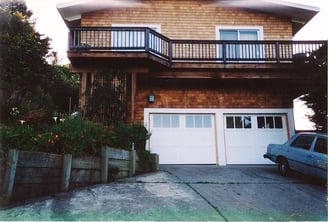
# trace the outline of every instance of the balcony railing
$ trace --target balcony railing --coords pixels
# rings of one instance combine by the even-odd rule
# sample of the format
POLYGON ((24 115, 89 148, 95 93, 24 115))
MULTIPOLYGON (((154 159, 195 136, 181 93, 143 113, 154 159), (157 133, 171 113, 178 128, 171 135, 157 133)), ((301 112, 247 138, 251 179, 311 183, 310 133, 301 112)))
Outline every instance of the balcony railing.
POLYGON ((76 27, 70 29, 69 48, 70 51, 86 51, 84 50, 97 51, 126 52, 147 52, 169 63, 180 62, 199 62, 208 63, 212 62, 221 63, 292 63, 296 59, 303 58, 322 47, 327 47, 327 41, 267 41, 238 41, 216 40, 176 40, 170 39, 151 29, 146 27, 76 27))

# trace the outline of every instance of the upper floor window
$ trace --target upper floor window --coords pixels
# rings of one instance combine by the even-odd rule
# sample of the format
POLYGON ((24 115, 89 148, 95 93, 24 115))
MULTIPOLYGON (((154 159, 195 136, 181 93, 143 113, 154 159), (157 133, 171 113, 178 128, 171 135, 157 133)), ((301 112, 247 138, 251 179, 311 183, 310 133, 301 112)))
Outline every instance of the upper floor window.
POLYGON ((253 29, 247 30, 238 30, 230 29, 232 30, 226 29, 221 29, 220 31, 219 29, 220 40, 259 40, 259 30, 251 30, 253 29))
MULTIPOLYGON (((242 59, 251 60, 263 58, 264 53, 263 52, 263 48, 261 44, 250 44, 246 42, 233 42, 225 45, 225 48, 219 47, 219 55, 222 59, 224 55, 228 59, 234 59, 238 61, 238 59, 242 59)), ((216 28, 217 38, 219 40, 232 40, 241 41, 245 40, 250 41, 254 41, 263 40, 263 27, 243 26, 219 26, 216 28)))

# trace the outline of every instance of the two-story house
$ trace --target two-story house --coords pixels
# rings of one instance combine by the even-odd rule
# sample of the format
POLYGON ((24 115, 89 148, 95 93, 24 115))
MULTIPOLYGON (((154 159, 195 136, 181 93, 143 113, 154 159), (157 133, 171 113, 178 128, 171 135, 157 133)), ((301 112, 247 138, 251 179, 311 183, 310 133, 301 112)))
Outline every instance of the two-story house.
POLYGON ((300 95, 300 88, 316 75, 309 71, 308 64, 302 62, 302 57, 322 47, 326 47, 327 43, 323 41, 299 42, 292 41, 292 37, 318 12, 318 8, 280 1, 180 0, 144 0, 134 1, 124 0, 116 1, 79 1, 61 4, 57 7, 69 30, 69 46, 67 54, 71 62, 71 70, 81 74, 80 101, 80 110, 87 104, 88 96, 85 92, 95 79, 98 70, 114 67, 124 69, 127 74, 126 95, 128 102, 128 121, 141 121, 152 134, 146 149, 159 154, 161 164, 264 164, 270 162, 263 158, 268 143, 282 143, 295 133, 293 113, 293 99, 300 95))

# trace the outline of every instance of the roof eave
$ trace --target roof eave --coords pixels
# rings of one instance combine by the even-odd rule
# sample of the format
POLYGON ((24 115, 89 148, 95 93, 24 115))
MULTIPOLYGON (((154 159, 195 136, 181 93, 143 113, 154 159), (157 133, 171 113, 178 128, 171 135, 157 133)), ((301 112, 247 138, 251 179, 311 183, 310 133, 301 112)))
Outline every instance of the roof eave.
POLYGON ((83 13, 87 13, 90 12, 104 9, 109 8, 124 8, 135 7, 141 4, 138 0, 108 0, 104 1, 90 0, 74 0, 76 1, 62 3, 57 5, 57 9, 68 27, 71 24, 75 24, 76 22, 77 21, 81 19, 83 13))
MULTIPOLYGON (((275 15, 289 18, 293 25, 293 36, 308 22, 321 10, 317 7, 300 4, 298 3, 281 0, 216 0, 211 2, 215 4, 215 5, 223 7, 241 8, 245 9, 258 11, 275 15)), ((99 2, 95 0, 80 0, 66 3, 58 4, 57 9, 68 26, 75 23, 80 20, 83 13, 85 13, 100 10, 107 8, 119 8, 136 7, 142 5, 141 1, 137 0, 108 0, 99 2)))
POLYGON ((305 5, 289 1, 281 0, 217 0, 215 4, 225 7, 239 8, 243 8, 248 10, 257 11, 270 14, 276 15, 281 17, 285 17, 290 19, 292 23, 293 35, 294 35, 306 24, 320 11, 320 8, 313 6, 305 5))

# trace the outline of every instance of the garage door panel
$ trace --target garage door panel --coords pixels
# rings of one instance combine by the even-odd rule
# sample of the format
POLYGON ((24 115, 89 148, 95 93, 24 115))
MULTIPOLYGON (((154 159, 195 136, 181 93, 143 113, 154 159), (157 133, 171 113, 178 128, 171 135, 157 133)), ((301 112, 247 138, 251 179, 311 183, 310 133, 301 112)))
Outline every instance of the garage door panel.
POLYGON ((215 164, 216 162, 216 158, 214 154, 213 156, 213 152, 210 152, 213 147, 209 146, 201 146, 197 145, 183 146, 175 145, 174 147, 168 148, 167 144, 162 146, 157 146, 155 150, 153 151, 159 154, 160 162, 162 164, 215 164))
POLYGON ((157 141, 161 141, 160 146, 165 145, 173 144, 172 143, 173 140, 176 140, 177 134, 179 134, 179 131, 175 130, 174 131, 164 130, 152 130, 151 135, 151 142, 155 142, 157 144, 156 140, 157 141))
POLYGON ((270 130, 265 132, 264 133, 261 129, 260 132, 257 132, 257 137, 258 143, 261 143, 266 145, 266 146, 270 143, 282 144, 286 142, 288 138, 287 139, 287 134, 286 130, 280 131, 274 131, 270 130))
POLYGON ((208 130, 198 130, 198 132, 194 131, 192 131, 192 132, 188 130, 182 133, 183 138, 181 138, 184 142, 184 144, 197 145, 203 146, 205 145, 211 148, 208 149, 212 149, 214 145, 215 147, 214 133, 212 129, 212 131, 208 130))
POLYGON ((160 164, 216 164, 216 149, 215 136, 213 124, 214 115, 192 114, 152 114, 149 119, 157 122, 150 125, 152 135, 150 139, 150 147, 151 151, 159 154, 159 158, 160 164), (172 119, 174 119, 174 125, 168 123, 170 120, 172 124, 172 119))
POLYGON ((270 143, 284 143, 287 139, 286 121, 284 115, 268 114, 261 114, 257 115, 253 114, 226 114, 224 120, 225 118, 225 147, 227 164, 267 164, 272 163, 268 160, 263 158, 263 155, 266 151, 267 145, 270 143))
POLYGON ((185 157, 181 156, 180 163, 185 164, 216 164, 216 159, 214 154, 213 156, 213 152, 210 152, 213 150, 213 146, 209 146, 191 145, 187 145, 189 146, 180 147, 181 150, 177 151, 180 153, 185 157))
POLYGON ((261 147, 247 146, 238 146, 232 147, 230 146, 227 150, 228 164, 268 164, 273 163, 268 160, 263 158, 263 148, 261 147))

